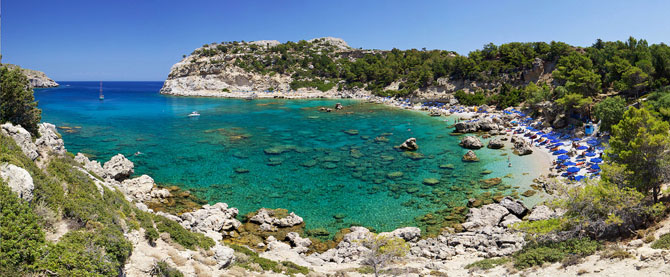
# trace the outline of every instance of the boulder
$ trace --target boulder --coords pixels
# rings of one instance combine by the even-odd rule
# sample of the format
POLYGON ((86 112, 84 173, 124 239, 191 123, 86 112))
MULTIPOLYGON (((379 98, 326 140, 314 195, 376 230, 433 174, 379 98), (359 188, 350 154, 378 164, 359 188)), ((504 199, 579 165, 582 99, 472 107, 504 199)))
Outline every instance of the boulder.
POLYGON ((509 214, 509 211, 504 207, 498 204, 489 204, 478 208, 471 208, 466 218, 466 223, 465 221, 462 225, 466 230, 470 231, 479 229, 488 226, 497 226, 505 216, 509 214))
POLYGON ((124 156, 122 154, 118 154, 113 156, 110 160, 103 165, 103 170, 104 169, 106 173, 106 177, 109 177, 116 180, 121 181, 127 178, 134 173, 134 164, 124 156))
POLYGON ((218 243, 210 249, 214 254, 213 257, 214 259, 217 263, 217 268, 220 269, 224 268, 228 266, 234 262, 234 251, 232 248, 222 245, 218 243))
POLYGON ((462 157, 462 159, 463 161, 468 162, 475 162, 479 161, 479 160, 474 151, 470 150, 462 157))
POLYGON ((295 232, 291 232, 287 234, 287 238, 290 242, 296 252, 300 253, 304 253, 309 251, 308 247, 311 245, 311 240, 307 238, 301 238, 299 234, 295 232))
POLYGON ((421 230, 419 228, 415 227, 406 227, 402 228, 399 228, 389 232, 380 233, 379 235, 385 235, 394 237, 401 238, 406 241, 417 241, 421 234, 421 230))
POLYGON ((520 218, 523 218, 526 214, 528 212, 528 208, 520 201, 507 196, 502 199, 499 203, 500 205, 504 207, 511 213, 520 218))
POLYGON ((478 131, 479 129, 479 123, 477 122, 472 122, 462 121, 455 124, 454 127, 455 128, 454 133, 473 133, 478 131))
POLYGON ((334 108, 337 110, 341 110, 343 107, 341 103, 336 103, 334 108))
POLYGON ((477 137, 473 136, 466 136, 461 139, 461 141, 459 145, 467 149, 479 149, 483 147, 483 143, 477 137))
POLYGON ((491 149, 500 149, 504 147, 504 143, 502 139, 503 138, 496 138, 492 139, 488 142, 487 147, 491 149))
POLYGON ((516 154, 520 156, 532 154, 533 152, 531 146, 522 139, 516 139, 514 142, 514 150, 516 154))
POLYGON ((26 156, 32 160, 36 160, 39 155, 37 151, 37 147, 32 141, 31 134, 19 125, 13 125, 10 123, 6 123, 1 125, 0 126, 0 132, 12 138, 26 156))
POLYGON ((197 232, 206 233, 210 231, 216 232, 227 231, 231 231, 236 229, 243 224, 235 218, 239 212, 237 208, 228 208, 227 203, 217 203, 213 205, 203 205, 202 208, 192 212, 187 213, 183 213, 180 217, 181 224, 187 229, 197 232))
POLYGON ((399 146, 400 149, 410 151, 414 151, 418 150, 418 146, 416 142, 416 138, 409 138, 399 146))
POLYGON ((0 177, 10 188, 14 192, 21 198, 25 200, 30 202, 33 198, 33 194, 34 186, 33 180, 29 172, 22 168, 11 164, 6 163, 2 163, 0 166, 0 177))
POLYGON ((92 161, 82 153, 78 153, 75 157, 75 161, 81 163, 85 169, 91 172, 92 172, 102 178, 106 177, 106 173, 99 161, 92 161))
POLYGON ((536 205, 531 211, 527 219, 527 220, 532 221, 544 220, 552 218, 556 216, 556 213, 550 208, 544 205, 536 205))
POLYGON ((146 201, 151 199, 151 192, 155 185, 154 181, 150 176, 146 175, 141 176, 136 178, 124 180, 121 184, 121 187, 125 194, 136 200, 141 201, 146 201))
POLYGON ((275 215, 275 211, 270 209, 262 208, 253 216, 248 220, 261 225, 266 224, 278 227, 290 227, 301 224, 303 223, 303 219, 292 212, 288 216, 281 218, 277 218, 275 215))
POLYGON ((39 153, 41 157, 47 157, 51 153, 58 155, 64 155, 66 151, 63 140, 57 131, 55 125, 48 123, 42 123, 38 125, 38 131, 40 136, 35 142, 35 144, 39 153))
POLYGON ((508 227, 511 225, 523 221, 513 214, 508 214, 508 215, 504 217, 501 221, 499 225, 501 227, 508 227))

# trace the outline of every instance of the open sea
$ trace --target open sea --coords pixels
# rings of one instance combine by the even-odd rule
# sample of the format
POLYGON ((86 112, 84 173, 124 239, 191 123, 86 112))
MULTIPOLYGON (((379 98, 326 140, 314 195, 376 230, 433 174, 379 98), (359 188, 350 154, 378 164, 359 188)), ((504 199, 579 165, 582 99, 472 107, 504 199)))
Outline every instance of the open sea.
MULTIPOLYGON (((481 162, 463 163, 460 158, 468 151, 457 145, 461 137, 450 135, 454 119, 443 117, 433 118, 422 112, 404 110, 353 100, 300 100, 266 99, 252 101, 229 99, 165 96, 158 93, 163 82, 104 82, 105 101, 98 100, 99 82, 60 82, 61 87, 35 90, 43 121, 70 128, 59 130, 69 151, 86 153, 103 163, 119 152, 134 162, 136 175, 149 174, 161 185, 175 185, 188 190, 211 203, 224 202, 239 209, 242 215, 262 207, 288 209, 305 219, 307 229, 324 228, 331 233, 354 224, 372 227, 378 231, 388 231, 405 226, 417 226, 416 218, 449 206, 464 206, 469 198, 485 191, 498 192, 498 188, 482 189, 479 180, 500 176, 505 184, 520 187, 519 193, 523 192, 539 174, 542 165, 531 158, 512 155, 510 147, 500 150, 481 149, 475 151, 481 162), (413 156, 393 148, 410 137, 416 137, 420 148, 413 156), (328 113, 319 111, 319 107, 333 107, 338 102, 345 106, 344 110, 328 113), (435 178, 440 182, 433 185, 423 184, 425 178, 435 178), (187 117, 193 111, 199 111, 201 117, 187 117), (508 167, 508 156, 514 166, 508 167)), ((512 192, 511 187, 502 192, 512 192)))

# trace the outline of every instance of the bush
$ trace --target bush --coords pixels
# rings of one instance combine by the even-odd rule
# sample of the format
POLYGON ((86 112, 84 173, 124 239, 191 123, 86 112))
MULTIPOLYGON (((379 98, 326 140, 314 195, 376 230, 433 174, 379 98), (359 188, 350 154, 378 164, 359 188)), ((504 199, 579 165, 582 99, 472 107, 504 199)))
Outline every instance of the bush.
POLYGON ((5 276, 16 275, 20 275, 28 270, 33 263, 41 256, 41 248, 45 242, 44 234, 40 228, 38 222, 38 218, 32 211, 26 202, 21 199, 0 179, 0 275, 5 276))
POLYGON ((651 245, 651 248, 656 249, 670 249, 670 233, 666 233, 666 234, 661 235, 658 240, 654 241, 651 245))
POLYGON ((454 92, 454 95, 461 105, 470 106, 478 106, 482 105, 486 102, 486 98, 484 94, 481 92, 477 92, 473 94, 470 94, 465 92, 461 90, 454 92))
POLYGON ((0 123, 10 122, 16 125, 20 125, 34 136, 39 136, 37 124, 41 121, 41 110, 37 108, 37 103, 34 99, 33 91, 29 86, 28 78, 23 73, 21 68, 16 68, 11 70, 6 67, 0 67, 0 123))
POLYGON ((178 223, 161 216, 154 216, 154 219, 158 232, 164 233, 163 232, 170 234, 171 239, 188 249, 194 250, 199 247, 205 250, 210 248, 216 244, 211 238, 207 237, 202 234, 198 233, 194 233, 187 230, 178 223))
POLYGON ((150 276, 159 277, 183 277, 184 275, 178 270, 171 267, 170 266, 167 262, 163 261, 157 261, 153 266, 150 272, 149 271, 150 276))
POLYGON ((263 270, 268 271, 272 271, 276 273, 283 273, 288 275, 301 274, 306 275, 309 273, 309 269, 307 268, 288 261, 284 261, 280 263, 267 259, 261 257, 255 252, 244 246, 233 244, 226 244, 236 252, 246 255, 249 259, 245 261, 235 263, 239 266, 248 270, 254 270, 251 266, 251 264, 258 264, 263 270))
POLYGON ((572 239, 560 242, 531 242, 513 256, 514 262, 514 266, 519 269, 523 269, 535 266, 540 266, 547 262, 552 263, 559 262, 570 256, 579 257, 584 257, 593 254, 600 248, 600 243, 596 241, 585 238, 583 239, 572 239))
POLYGON ((566 226, 566 220, 563 218, 552 218, 552 219, 533 221, 524 221, 514 224, 513 228, 523 231, 530 234, 539 235, 543 235, 564 230, 566 226))

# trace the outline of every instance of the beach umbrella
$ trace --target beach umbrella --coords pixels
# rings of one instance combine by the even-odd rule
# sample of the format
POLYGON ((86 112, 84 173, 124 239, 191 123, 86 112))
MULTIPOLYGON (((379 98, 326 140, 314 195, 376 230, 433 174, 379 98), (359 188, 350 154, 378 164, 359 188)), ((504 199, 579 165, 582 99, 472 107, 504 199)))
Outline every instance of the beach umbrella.
MULTIPOLYGON (((565 144, 561 142, 557 142, 559 143, 555 143, 554 146, 558 147, 556 146, 562 146, 565 144)), ((567 154, 567 151, 566 152, 567 154)))
POLYGON ((567 172, 574 173, 578 172, 582 169, 581 168, 575 167, 569 167, 567 170, 567 172))
POLYGON ((570 158, 569 156, 565 155, 560 155, 556 158, 559 160, 566 160, 570 158))
POLYGON ((573 138, 572 141, 579 141, 582 139, 578 138, 573 138))
POLYGON ((578 181, 580 181, 584 179, 585 177, 586 176, 578 175, 576 177, 575 175, 575 180, 578 181))
POLYGON ((601 158, 592 158, 590 161, 594 163, 599 163, 603 161, 601 158))
POLYGON ((589 148, 586 146, 580 146, 576 148, 578 149, 576 150, 585 150, 589 148))
POLYGON ((563 149, 561 149, 559 150, 554 152, 554 154, 564 154, 568 153, 568 151, 563 149))
POLYGON ((553 139, 549 138, 551 139, 551 143, 557 143, 561 141, 557 139, 553 139))
POLYGON ((584 155, 586 156, 591 157, 593 157, 597 155, 593 152, 588 152, 584 155))
POLYGON ((567 161, 563 163, 563 165, 568 166, 573 166, 577 164, 571 161, 567 161))
POLYGON ((597 145, 598 143, 598 141, 596 140, 591 140, 587 141, 588 144, 593 145, 597 145))
POLYGON ((606 148, 603 146, 599 146, 595 148, 598 150, 603 150, 606 148))
POLYGON ((541 137, 547 138, 550 136, 547 134, 542 135, 541 137))
POLYGON ((591 167, 591 169, 600 169, 599 165, 597 164, 593 164, 591 167))

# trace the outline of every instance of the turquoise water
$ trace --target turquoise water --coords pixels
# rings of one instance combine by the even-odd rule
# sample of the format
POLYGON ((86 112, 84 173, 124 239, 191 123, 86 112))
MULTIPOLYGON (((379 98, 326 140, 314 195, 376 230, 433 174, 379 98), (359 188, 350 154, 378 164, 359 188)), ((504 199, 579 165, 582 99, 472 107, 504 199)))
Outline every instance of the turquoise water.
POLYGON ((416 225, 414 218, 447 206, 464 205, 469 197, 483 190, 472 184, 483 178, 501 177, 513 172, 513 178, 504 178, 506 184, 527 186, 537 175, 539 165, 524 157, 511 156, 513 168, 507 166, 506 150, 477 150, 481 163, 463 163, 460 158, 466 151, 458 146, 459 137, 451 136, 446 118, 433 118, 419 112, 402 110, 350 100, 243 100, 175 97, 158 94, 161 82, 105 82, 105 101, 98 101, 98 82, 63 82, 59 88, 37 90, 36 95, 45 121, 71 128, 60 130, 69 151, 87 153, 104 162, 117 153, 122 153, 136 164, 135 174, 150 174, 158 183, 178 185, 211 202, 226 202, 244 214, 262 207, 287 209, 303 217, 308 229, 322 227, 332 232, 355 223, 373 227, 380 232, 407 225, 416 225), (422 159, 413 158, 393 148, 409 137, 417 138, 422 159), (333 107, 339 101, 346 107, 341 111, 328 113, 317 110, 320 106, 333 107), (423 185, 424 178, 436 178, 441 182, 434 186, 423 185), (188 114, 196 109, 202 115, 197 118, 188 118, 188 114), (388 173, 403 172, 400 178, 389 178, 388 173), (440 168, 444 164, 453 164, 454 169, 440 168), (480 173, 485 170, 494 171, 487 176, 480 173))

